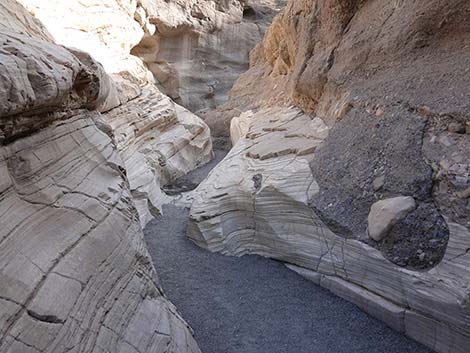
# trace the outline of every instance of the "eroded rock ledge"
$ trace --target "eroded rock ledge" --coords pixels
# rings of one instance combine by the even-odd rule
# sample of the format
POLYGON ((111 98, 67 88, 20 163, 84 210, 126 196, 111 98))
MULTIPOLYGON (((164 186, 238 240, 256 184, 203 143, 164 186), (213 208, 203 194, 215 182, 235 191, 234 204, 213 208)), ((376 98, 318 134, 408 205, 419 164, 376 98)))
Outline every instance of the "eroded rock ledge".
POLYGON ((124 161, 133 196, 143 225, 160 212, 166 196, 160 189, 165 184, 209 161, 212 156, 212 143, 207 125, 195 115, 175 103, 159 91, 155 78, 143 61, 131 54, 132 49, 156 27, 151 23, 156 15, 179 22, 182 18, 182 9, 172 3, 159 3, 160 8, 151 2, 117 1, 108 1, 98 4, 94 1, 67 1, 41 2, 26 0, 20 0, 40 21, 58 43, 80 49, 93 55, 103 65, 104 71, 110 75, 108 88, 111 92, 107 99, 108 103, 98 108, 102 113, 100 126, 116 137, 117 146, 124 161), (62 13, 70 14, 62 20, 62 13))

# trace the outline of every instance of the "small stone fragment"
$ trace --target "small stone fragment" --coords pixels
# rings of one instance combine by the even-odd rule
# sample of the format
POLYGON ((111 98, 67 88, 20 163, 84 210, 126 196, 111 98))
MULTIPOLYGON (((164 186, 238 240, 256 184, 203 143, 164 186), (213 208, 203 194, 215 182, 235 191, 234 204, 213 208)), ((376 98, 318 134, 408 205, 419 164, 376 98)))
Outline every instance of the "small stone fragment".
POLYGON ((379 190, 384 186, 385 182, 385 176, 382 175, 374 179, 373 183, 373 187, 374 191, 378 191, 379 190))
POLYGON ((429 107, 427 106, 423 106, 418 109, 418 113, 421 117, 425 118, 429 118, 432 114, 432 113, 429 107))
POLYGON ((383 107, 379 107, 376 111, 376 116, 379 117, 383 116, 384 114, 384 109, 383 107))
POLYGON ((465 190, 460 191, 456 193, 457 197, 459 197, 461 199, 465 199, 470 198, 470 188, 466 188, 465 190))

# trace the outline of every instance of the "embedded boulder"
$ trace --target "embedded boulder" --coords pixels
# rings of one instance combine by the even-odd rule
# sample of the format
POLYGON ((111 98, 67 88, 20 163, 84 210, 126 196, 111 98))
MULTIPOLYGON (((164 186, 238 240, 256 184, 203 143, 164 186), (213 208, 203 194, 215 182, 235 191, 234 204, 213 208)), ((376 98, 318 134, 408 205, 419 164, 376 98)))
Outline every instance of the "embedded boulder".
POLYGON ((371 238, 376 241, 379 241, 386 237, 391 228, 402 219, 410 212, 415 209, 416 203, 412 197, 398 196, 400 197, 391 198, 379 201, 372 205, 368 218, 368 233, 371 238))

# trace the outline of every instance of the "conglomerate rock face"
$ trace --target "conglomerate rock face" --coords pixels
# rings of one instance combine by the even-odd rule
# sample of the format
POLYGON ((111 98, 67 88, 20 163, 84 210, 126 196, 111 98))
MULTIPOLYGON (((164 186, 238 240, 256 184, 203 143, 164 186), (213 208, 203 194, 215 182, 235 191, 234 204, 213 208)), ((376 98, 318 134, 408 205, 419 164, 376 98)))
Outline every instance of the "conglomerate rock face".
MULTIPOLYGON (((469 3, 454 0, 412 1, 386 1, 292 0, 274 20, 263 41, 251 54, 251 68, 235 83, 228 102, 219 108, 207 121, 217 134, 224 134, 233 116, 231 131, 234 149, 230 155, 197 190, 205 199, 196 196, 191 215, 190 237, 200 245, 215 251, 236 255, 255 253, 276 258, 295 265, 296 269, 439 352, 465 352, 470 350, 470 272, 469 192, 470 182, 468 148, 470 128, 468 105, 470 52, 469 3), (290 148, 289 124, 277 126, 277 121, 292 104, 311 115, 310 121, 321 119, 330 130, 307 158, 299 156, 300 147, 290 148), (383 211, 396 198, 410 204, 389 206, 393 215, 385 217, 383 211), (226 171, 248 170, 242 181, 226 171), (310 166, 300 172, 296 164, 300 157, 310 166), (250 149, 262 149, 264 153, 252 153, 250 149), (285 133, 281 143, 276 136, 285 133), (285 182, 270 185, 279 178, 285 182), (254 114, 253 122, 245 119, 254 114), (379 237, 373 229, 381 229, 379 237)), ((311 142, 309 138, 300 144, 307 150, 311 142)), ((304 135, 311 135, 305 122, 304 135)))
MULTIPOLYGON (((22 353, 35 352, 173 352, 196 353, 200 352, 187 325, 170 302, 163 295, 143 238, 141 222, 126 175, 127 162, 122 159, 111 129, 100 112, 111 112, 124 106, 140 88, 132 82, 116 82, 107 75, 102 66, 86 53, 54 44, 50 31, 16 2, 6 0, 0 6, 0 310, 0 352, 22 353)), ((164 125, 170 130, 181 121, 189 121, 187 128, 197 136, 207 127, 201 122, 187 117, 177 118, 170 112, 180 110, 165 100, 160 93, 154 93, 154 104, 161 100, 167 115, 160 117, 155 111, 149 127, 164 125)), ((188 140, 188 136, 181 136, 180 141, 188 140)), ((200 141, 197 148, 205 144, 200 141)))

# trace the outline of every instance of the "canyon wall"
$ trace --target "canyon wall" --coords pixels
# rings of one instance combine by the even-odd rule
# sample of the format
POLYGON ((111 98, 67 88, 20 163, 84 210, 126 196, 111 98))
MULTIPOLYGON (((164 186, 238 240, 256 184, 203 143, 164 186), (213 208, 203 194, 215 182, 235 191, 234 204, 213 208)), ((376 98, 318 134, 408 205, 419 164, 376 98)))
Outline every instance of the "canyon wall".
POLYGON ((90 53, 105 67, 106 72, 113 73, 129 71, 135 76, 151 73, 153 79, 163 93, 193 112, 205 109, 212 109, 226 100, 228 92, 239 75, 248 68, 249 52, 260 40, 272 18, 283 4, 285 0, 211 0, 207 1, 193 0, 127 0, 123 1, 109 0, 98 2, 90 0, 82 1, 66 1, 56 0, 46 1, 20 0, 22 4, 44 23, 59 44, 76 45, 81 49, 90 53), (135 65, 142 60, 151 72, 142 71, 142 65, 135 65))
MULTIPOLYGON (((6 0, 0 6, 0 210, 0 352, 175 352, 195 353, 200 352, 188 326, 162 292, 143 238, 142 227, 161 201, 152 193, 160 191, 160 184, 210 159, 212 151, 208 128, 201 120, 160 93, 152 84, 152 76, 140 62, 129 54, 130 47, 121 44, 128 42, 131 32, 124 28, 117 31, 104 27, 112 40, 108 42, 91 15, 80 20, 89 27, 79 30, 71 16, 68 23, 57 21, 65 15, 52 12, 45 16, 38 10, 36 18, 17 2, 6 0), (80 48, 88 45, 109 60, 105 68, 80 48), (55 44, 58 34, 62 35, 62 43, 74 46, 70 48, 55 44), (73 36, 74 31, 84 36, 84 40, 73 36), (133 164, 138 164, 140 169, 133 171, 133 164), (125 38, 116 38, 119 33, 125 38)), ((78 10, 84 2, 56 2, 78 10)), ((125 15, 115 24, 126 26, 125 15)), ((101 15, 102 21, 114 20, 111 10, 110 18, 101 15)))
POLYGON ((211 110, 226 101, 228 93, 236 79, 248 68, 249 52, 261 40, 266 28, 285 0, 264 0, 260 1, 242 0, 212 0, 203 2, 198 0, 173 0, 164 5, 159 1, 146 1, 146 14, 150 23, 155 26, 131 52, 135 55, 141 57, 155 76, 163 92, 182 105, 194 112, 211 110))
POLYGON ((212 147, 209 128, 199 118, 174 102, 159 91, 154 77, 142 60, 130 54, 132 50, 149 33, 156 30, 151 21, 153 17, 143 14, 150 14, 158 10, 159 15, 171 20, 181 15, 173 5, 160 3, 158 8, 153 2, 119 1, 110 0, 98 3, 92 0, 82 1, 64 1, 56 0, 44 2, 29 0, 19 1, 40 20, 57 43, 80 49, 91 54, 100 62, 115 84, 118 97, 128 103, 113 102, 112 106, 103 108, 101 118, 103 124, 109 125, 108 129, 114 135, 118 148, 126 166, 127 175, 137 208, 143 226, 161 211, 161 205, 165 202, 166 196, 160 189, 166 184, 212 159, 212 147))
POLYGON ((360 0, 356 1, 322 0, 292 0, 274 20, 263 40, 251 54, 251 67, 239 79, 230 93, 230 100, 206 119, 215 134, 225 135, 230 123, 234 148, 229 155, 197 190, 188 234, 199 246, 233 255, 254 253, 285 261, 298 271, 439 352, 467 352, 470 348, 470 253, 469 211, 470 163, 468 156, 470 125, 468 106, 470 4, 458 0, 404 1, 360 0), (299 107, 305 116, 299 118, 299 107))

